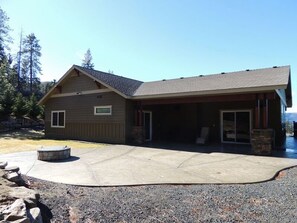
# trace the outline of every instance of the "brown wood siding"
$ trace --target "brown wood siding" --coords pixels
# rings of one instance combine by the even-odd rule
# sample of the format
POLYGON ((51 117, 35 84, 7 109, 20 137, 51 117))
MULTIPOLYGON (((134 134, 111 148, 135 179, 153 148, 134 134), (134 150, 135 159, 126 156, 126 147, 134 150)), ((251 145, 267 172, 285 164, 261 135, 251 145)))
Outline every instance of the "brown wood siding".
POLYGON ((97 86, 95 81, 85 75, 80 73, 78 77, 77 74, 74 70, 72 73, 62 85, 61 92, 62 93, 80 92, 81 91, 94 90, 98 89, 98 86, 97 86))
POLYGON ((125 109, 125 99, 113 92, 107 92, 109 93, 94 94, 75 96, 52 98, 47 101, 45 107, 46 137, 53 138, 65 138, 72 139, 89 140, 101 142, 118 143, 125 143, 125 118, 126 114, 125 109), (66 113, 65 118, 65 128, 51 128, 51 111, 55 110, 65 110, 66 113), (112 115, 100 116, 94 114, 94 106, 101 106, 104 105, 112 105, 112 115))
POLYGON ((135 116, 136 102, 130 100, 126 100, 126 127, 125 125, 126 133, 126 142, 128 143, 132 142, 132 129, 135 124, 134 121, 135 119, 134 114, 135 116))

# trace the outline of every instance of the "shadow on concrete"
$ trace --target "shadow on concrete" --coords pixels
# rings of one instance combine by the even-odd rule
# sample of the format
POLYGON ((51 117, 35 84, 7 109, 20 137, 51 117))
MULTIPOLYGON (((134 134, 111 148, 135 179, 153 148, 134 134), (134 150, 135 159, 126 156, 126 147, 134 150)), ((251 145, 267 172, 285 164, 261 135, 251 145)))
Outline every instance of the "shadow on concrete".
MULTIPOLYGON (((152 148, 161 149, 176 150, 192 152, 207 153, 219 152, 224 153, 238 154, 249 155, 253 155, 251 145, 241 144, 214 144, 202 145, 181 143, 161 142, 148 142, 142 146, 152 148)), ((297 159, 297 138, 291 137, 287 137, 285 144, 285 149, 281 151, 273 150, 272 154, 267 156, 275 157, 290 158, 297 159)))
POLYGON ((76 161, 80 159, 80 157, 75 156, 71 156, 67 159, 57 160, 53 160, 45 161, 43 162, 58 163, 63 163, 72 162, 76 161))
POLYGON ((283 151, 273 151, 273 156, 278 157, 288 158, 292 158, 297 159, 297 138, 292 136, 288 136, 286 137, 285 146, 285 150, 283 151))

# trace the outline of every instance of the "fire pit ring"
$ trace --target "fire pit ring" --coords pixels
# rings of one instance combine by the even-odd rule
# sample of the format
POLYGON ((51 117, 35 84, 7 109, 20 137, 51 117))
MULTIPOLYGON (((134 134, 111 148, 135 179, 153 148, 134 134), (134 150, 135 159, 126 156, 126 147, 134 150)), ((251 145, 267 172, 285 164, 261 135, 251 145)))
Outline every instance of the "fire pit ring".
POLYGON ((47 161, 61 160, 68 159, 70 156, 71 149, 69 147, 65 146, 49 146, 45 147, 42 147, 39 149, 37 151, 38 160, 47 161))

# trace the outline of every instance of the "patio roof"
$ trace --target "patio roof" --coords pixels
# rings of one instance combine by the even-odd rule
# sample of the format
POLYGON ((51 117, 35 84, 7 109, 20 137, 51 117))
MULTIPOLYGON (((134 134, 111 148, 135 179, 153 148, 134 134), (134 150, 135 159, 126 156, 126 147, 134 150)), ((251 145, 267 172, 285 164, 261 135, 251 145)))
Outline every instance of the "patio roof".
POLYGON ((221 94, 251 92, 276 90, 279 89, 287 89, 290 78, 290 66, 283 66, 281 67, 265 68, 261 69, 241 71, 226 73, 207 75, 201 75, 193 77, 147 82, 142 83, 133 95, 133 98, 155 98, 177 96, 200 95, 214 95, 221 94))

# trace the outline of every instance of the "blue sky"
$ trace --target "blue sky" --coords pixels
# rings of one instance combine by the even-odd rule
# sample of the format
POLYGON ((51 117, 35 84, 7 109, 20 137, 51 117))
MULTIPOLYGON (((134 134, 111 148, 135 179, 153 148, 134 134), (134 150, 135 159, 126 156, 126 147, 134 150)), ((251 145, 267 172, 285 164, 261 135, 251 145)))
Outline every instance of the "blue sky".
POLYGON ((297 111, 297 12, 297 1, 293 0, 266 1, 250 0, 195 0, 191 1, 167 0, 128 1, 124 0, 78 0, 74 1, 66 0, 28 0, 24 1, 0 0, 2 9, 7 13, 10 18, 9 24, 13 30, 12 35, 15 41, 11 52, 16 55, 19 35, 22 27, 25 36, 33 31, 39 40, 42 47, 42 81, 58 79, 74 64, 80 65, 83 56, 87 49, 91 49, 95 69, 103 71, 111 70, 116 74, 145 81, 156 80, 232 71, 286 65, 291 65, 294 103, 293 111, 297 111))

